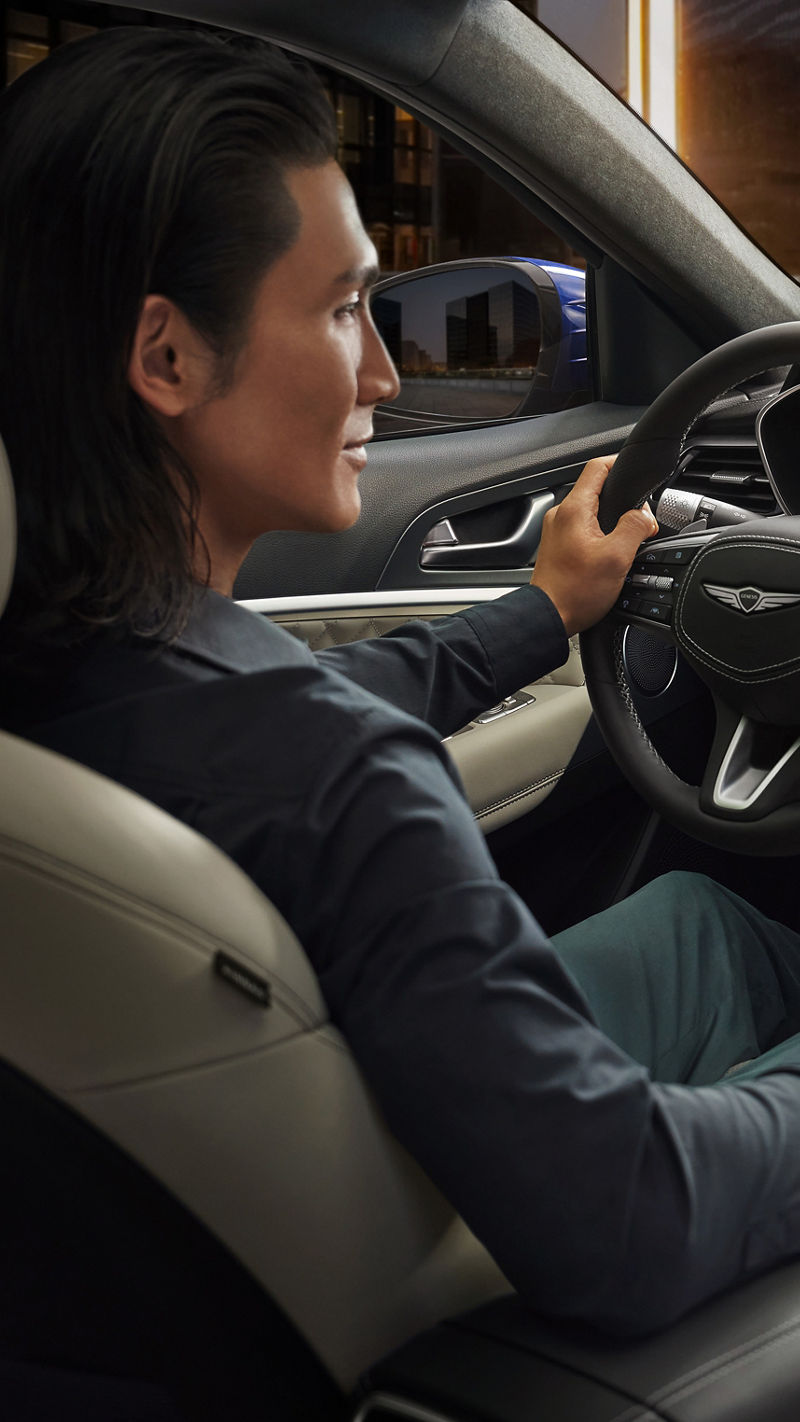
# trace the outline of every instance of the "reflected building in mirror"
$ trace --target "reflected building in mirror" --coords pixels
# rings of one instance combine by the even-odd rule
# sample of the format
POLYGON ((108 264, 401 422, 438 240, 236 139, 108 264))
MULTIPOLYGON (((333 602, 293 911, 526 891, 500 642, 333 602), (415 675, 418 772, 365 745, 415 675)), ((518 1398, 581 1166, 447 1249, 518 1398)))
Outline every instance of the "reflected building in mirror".
POLYGON ((402 363, 403 346, 402 329, 402 302, 383 295, 376 295, 371 302, 371 310, 374 322, 380 334, 384 344, 394 364, 399 368, 402 363))
POLYGON ((536 367, 540 343, 540 314, 537 296, 531 289, 512 279, 473 294, 461 297, 446 304, 447 369, 454 370, 536 367))
POLYGON ((426 349, 422 348, 413 340, 402 341, 400 370, 404 373, 430 372, 433 368, 433 362, 430 354, 426 349))

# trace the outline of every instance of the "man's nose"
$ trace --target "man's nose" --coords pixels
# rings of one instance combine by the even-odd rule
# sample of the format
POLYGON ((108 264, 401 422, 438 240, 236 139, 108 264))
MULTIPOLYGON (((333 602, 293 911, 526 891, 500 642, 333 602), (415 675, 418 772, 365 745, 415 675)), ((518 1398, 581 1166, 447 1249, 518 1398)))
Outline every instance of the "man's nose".
POLYGON ((365 333, 365 342, 359 374, 359 401, 363 404, 375 404, 393 400, 400 392, 400 382, 395 366, 370 316, 365 333))

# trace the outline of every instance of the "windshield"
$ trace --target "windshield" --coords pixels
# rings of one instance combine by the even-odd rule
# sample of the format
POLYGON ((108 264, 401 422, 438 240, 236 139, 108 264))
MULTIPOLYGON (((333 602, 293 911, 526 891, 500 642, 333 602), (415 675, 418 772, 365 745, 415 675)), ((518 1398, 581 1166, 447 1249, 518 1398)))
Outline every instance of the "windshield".
POLYGON ((796 129, 796 100, 800 78, 800 7, 795 0, 514 0, 518 7, 547 28, 640 113, 769 255, 796 279, 800 278, 800 225, 796 219, 800 158, 796 129))

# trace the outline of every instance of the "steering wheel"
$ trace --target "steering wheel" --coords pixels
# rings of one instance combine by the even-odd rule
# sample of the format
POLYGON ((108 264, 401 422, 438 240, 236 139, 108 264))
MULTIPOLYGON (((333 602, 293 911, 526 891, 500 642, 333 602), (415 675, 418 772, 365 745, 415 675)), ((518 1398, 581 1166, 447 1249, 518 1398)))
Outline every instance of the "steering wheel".
MULTIPOLYGON (((688 533, 643 544, 615 610, 581 637, 581 651, 592 707, 609 749, 634 788, 667 819, 695 838, 731 850, 763 855, 789 854, 800 850, 800 516, 777 516, 752 520, 712 532, 688 533), (627 679, 621 648, 625 625, 636 625, 672 642, 711 691, 716 711, 716 733, 699 788, 680 780, 659 756, 639 719, 627 679)), ((607 533, 626 509, 639 504, 675 471, 689 427, 700 412, 726 390, 754 373, 800 361, 800 321, 749 332, 709 353, 675 379, 646 412, 625 443, 602 491, 598 518, 607 533)))

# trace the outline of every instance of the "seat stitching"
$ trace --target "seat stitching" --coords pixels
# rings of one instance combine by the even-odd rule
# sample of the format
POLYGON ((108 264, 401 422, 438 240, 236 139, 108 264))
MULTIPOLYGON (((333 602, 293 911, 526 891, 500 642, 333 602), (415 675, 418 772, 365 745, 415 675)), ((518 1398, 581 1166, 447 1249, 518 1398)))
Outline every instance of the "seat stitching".
POLYGON ((550 773, 540 780, 512 794, 508 795, 475 813, 475 818, 480 819, 496 810, 512 804, 534 793, 548 784, 559 779, 564 772, 565 766, 558 770, 550 773))
POLYGON ((68 1088, 58 1092, 65 1099, 75 1101, 98 1095, 128 1090, 134 1087, 195 1075, 208 1069, 231 1064, 273 1052, 294 1043, 300 1038, 305 1039, 318 1038, 323 1044, 351 1056, 348 1049, 326 1035, 331 1025, 328 1020, 308 1030, 301 1028, 298 1032, 271 1042, 263 1042, 253 1047, 186 1065, 93 1086, 68 1088))
MULTIPOLYGON (((173 909, 155 907, 133 893, 110 883, 88 871, 32 846, 26 846, 28 853, 19 853, 19 845, 3 846, 4 836, 0 836, 0 864, 4 861, 46 879, 56 877, 71 890, 85 899, 100 898, 109 905, 160 928, 182 933, 187 941, 186 946, 203 956, 219 949, 230 951, 231 939, 219 936, 173 909)), ((317 1016, 303 997, 271 966, 266 966, 237 943, 235 952, 257 971, 268 976, 271 985, 293 1000, 295 1013, 300 1012, 308 1023, 317 1022, 317 1016)))
POLYGON ((652 1401, 675 1401, 690 1394, 715 1377, 721 1377, 730 1373, 758 1354, 762 1354, 787 1343, 800 1327, 800 1315, 786 1323, 778 1325, 757 1337, 702 1364, 652 1394, 652 1401))

